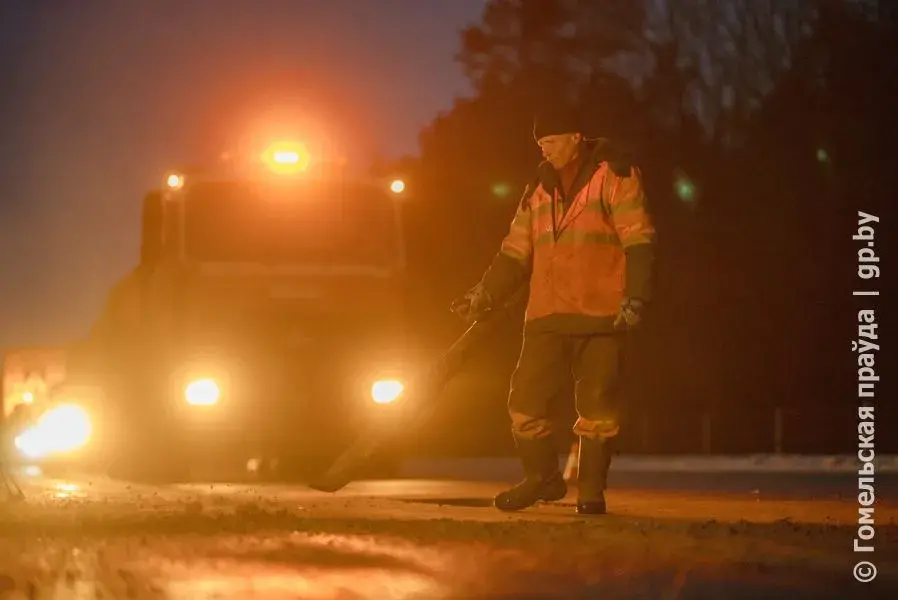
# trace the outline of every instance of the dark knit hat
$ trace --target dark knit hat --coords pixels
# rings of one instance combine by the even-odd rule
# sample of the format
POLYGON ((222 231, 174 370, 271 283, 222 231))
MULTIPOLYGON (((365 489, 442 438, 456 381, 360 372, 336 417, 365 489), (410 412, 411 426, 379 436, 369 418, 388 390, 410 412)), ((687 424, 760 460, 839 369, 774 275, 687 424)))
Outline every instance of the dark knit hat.
POLYGON ((573 133, 582 133, 582 127, 580 118, 577 110, 567 105, 557 105, 548 107, 539 113, 534 120, 533 133, 534 139, 538 140, 546 136, 573 133))

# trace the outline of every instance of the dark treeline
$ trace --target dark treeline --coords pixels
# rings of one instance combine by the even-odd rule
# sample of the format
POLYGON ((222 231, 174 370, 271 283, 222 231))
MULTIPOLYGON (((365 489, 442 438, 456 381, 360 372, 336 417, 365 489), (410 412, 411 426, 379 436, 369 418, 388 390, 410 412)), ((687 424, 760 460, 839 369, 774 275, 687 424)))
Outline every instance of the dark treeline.
MULTIPOLYGON (((496 0, 487 3, 481 24, 463 32, 459 59, 477 90, 421 132, 419 157, 401 162, 413 195, 407 210, 416 313, 424 322, 440 324, 431 338, 447 343, 462 330, 446 309, 447 302, 475 282, 499 246, 521 191, 540 158, 530 132, 533 113, 547 99, 569 98, 578 102, 589 119, 587 134, 609 138, 626 147, 642 166, 660 236, 657 295, 649 321, 635 340, 626 446, 634 452, 767 452, 775 449, 775 408, 781 413, 783 452, 851 452, 857 443, 857 357, 850 348, 857 335, 857 310, 871 301, 851 296, 858 284, 881 289, 877 303, 883 350, 877 356, 877 453, 898 450, 894 385, 889 300, 895 295, 894 246, 885 234, 894 233, 892 196, 898 187, 898 94, 892 86, 898 34, 894 19, 864 2, 681 1, 662 11, 646 12, 632 1, 496 0), (857 210, 878 215, 876 248, 883 276, 867 283, 857 279, 857 210)), ((511 448, 504 408, 507 379, 516 356, 520 322, 512 321, 505 336, 471 367, 473 385, 458 381, 447 393, 453 398, 418 441, 429 450, 479 453, 511 448)))

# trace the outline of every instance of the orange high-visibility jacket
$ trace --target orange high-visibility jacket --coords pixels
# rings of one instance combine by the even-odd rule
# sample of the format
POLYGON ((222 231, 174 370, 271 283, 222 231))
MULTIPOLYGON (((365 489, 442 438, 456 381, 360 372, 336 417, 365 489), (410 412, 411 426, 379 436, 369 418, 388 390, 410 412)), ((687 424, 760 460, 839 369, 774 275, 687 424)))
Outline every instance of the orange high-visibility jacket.
POLYGON ((639 170, 616 156, 605 139, 581 146, 580 169, 566 198, 558 176, 548 163, 541 165, 539 177, 527 189, 499 251, 481 282, 496 302, 500 302, 529 277, 529 300, 525 316, 527 327, 577 333, 609 331, 625 297, 649 300, 652 254, 655 230, 646 205, 646 199, 639 170))

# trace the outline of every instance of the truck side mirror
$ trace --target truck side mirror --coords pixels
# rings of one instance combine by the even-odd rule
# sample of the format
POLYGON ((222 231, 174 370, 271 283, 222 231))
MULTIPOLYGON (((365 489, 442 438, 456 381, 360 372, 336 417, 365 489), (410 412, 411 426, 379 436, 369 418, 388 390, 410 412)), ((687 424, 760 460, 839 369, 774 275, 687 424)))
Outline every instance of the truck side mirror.
POLYGON ((147 195, 143 202, 141 222, 141 239, 140 260, 141 266, 153 266, 161 259, 163 252, 163 198, 161 193, 154 192, 147 195))

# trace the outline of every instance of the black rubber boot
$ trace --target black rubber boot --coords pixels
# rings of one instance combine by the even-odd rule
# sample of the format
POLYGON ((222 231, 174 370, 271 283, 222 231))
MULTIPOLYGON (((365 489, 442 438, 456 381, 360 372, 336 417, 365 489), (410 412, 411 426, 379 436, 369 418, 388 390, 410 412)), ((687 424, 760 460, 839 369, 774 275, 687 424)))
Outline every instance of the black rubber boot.
POLYGON ((601 515, 606 513, 605 490, 613 452, 613 440, 602 440, 588 439, 581 436, 580 441, 578 471, 578 486, 577 513, 587 515, 601 515))
POLYGON ((534 440, 516 438, 516 443, 525 473, 525 479, 516 486, 497 495, 494 500, 495 507, 504 511, 517 511, 525 509, 541 501, 557 501, 563 499, 567 492, 567 486, 559 469, 557 454, 551 442, 551 437, 534 440))

